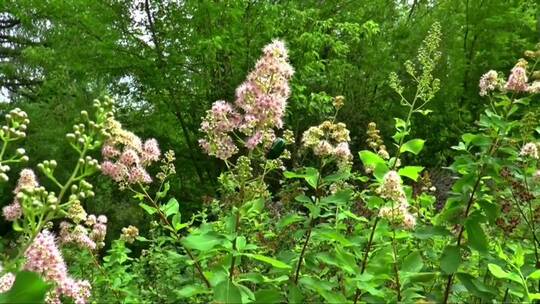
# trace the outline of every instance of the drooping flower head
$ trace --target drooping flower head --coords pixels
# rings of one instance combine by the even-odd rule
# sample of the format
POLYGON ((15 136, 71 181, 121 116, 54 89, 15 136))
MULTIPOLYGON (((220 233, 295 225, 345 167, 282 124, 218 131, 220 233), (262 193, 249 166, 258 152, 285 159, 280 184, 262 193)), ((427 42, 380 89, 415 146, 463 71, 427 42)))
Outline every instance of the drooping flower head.
POLYGON ((287 100, 290 94, 290 88, 288 83, 294 72, 292 67, 288 62, 288 55, 284 43, 275 39, 271 44, 264 47, 262 56, 257 62, 254 70, 249 73, 245 82, 236 89, 236 99, 234 104, 223 101, 216 101, 206 115, 201 124, 200 130, 204 133, 204 138, 199 140, 199 144, 207 154, 225 160, 236 154, 239 150, 237 144, 231 135, 232 132, 241 133, 248 137, 243 141, 247 149, 252 150, 261 144, 266 147, 270 146, 275 135, 274 128, 282 128, 287 100))

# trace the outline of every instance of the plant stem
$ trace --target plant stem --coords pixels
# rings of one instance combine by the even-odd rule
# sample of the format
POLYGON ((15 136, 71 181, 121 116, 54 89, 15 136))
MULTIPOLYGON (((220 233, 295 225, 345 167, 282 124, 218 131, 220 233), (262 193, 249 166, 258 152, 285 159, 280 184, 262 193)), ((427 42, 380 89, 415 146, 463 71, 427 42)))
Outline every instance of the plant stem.
POLYGON ((304 242, 303 246, 299 259, 297 267, 295 272, 295 276, 294 283, 296 284, 299 282, 298 281, 300 270, 305 252, 310 238, 313 226, 312 224, 312 220, 309 221, 308 229, 306 232, 305 242, 304 242))
MULTIPOLYGON (((482 177, 483 167, 482 167, 475 182, 473 189, 469 198, 465 212, 464 219, 465 220, 467 219, 469 212, 474 201, 474 197, 477 190, 479 186, 482 177)), ((447 304, 451 290, 453 281, 454 274, 449 274, 447 280, 445 291, 444 295, 443 304, 447 304)), ((464 225, 461 225, 458 235, 457 242, 457 248, 461 245, 464 229, 464 225)))
MULTIPOLYGON (((361 274, 363 274, 364 273, 366 268, 369 255, 372 245, 375 232, 378 223, 380 218, 377 215, 374 221, 366 248, 361 266, 361 274)), ((355 304, 360 300, 361 296, 361 292, 359 288, 357 288, 355 294, 354 304, 355 304)))
POLYGON ((234 228, 235 237, 232 245, 233 253, 231 259, 231 264, 229 268, 229 278, 231 282, 232 282, 234 275, 234 268, 236 261, 236 257, 234 254, 234 250, 235 252, 237 248, 236 245, 237 236, 235 235, 237 234, 240 223, 240 214, 239 210, 236 210, 235 215, 235 230, 234 228))
POLYGON ((395 228, 393 228, 392 244, 394 264, 393 267, 395 274, 395 280, 397 296, 397 302, 401 302, 402 298, 401 293, 401 288, 399 272, 397 247, 396 249, 396 247, 395 228))
MULTIPOLYGON (((191 251, 181 243, 181 237, 178 233, 174 227, 169 221, 157 204, 149 195, 142 185, 139 182, 139 186, 142 190, 145 196, 151 203, 158 213, 162 222, 172 229, 170 231, 174 231, 174 235, 176 239, 180 244, 181 247, 185 250, 187 254, 194 263, 194 265, 206 286, 211 289, 211 285, 209 281, 206 277, 199 263, 195 258, 191 251)), ((138 192, 130 188, 133 192, 137 193, 138 192)))

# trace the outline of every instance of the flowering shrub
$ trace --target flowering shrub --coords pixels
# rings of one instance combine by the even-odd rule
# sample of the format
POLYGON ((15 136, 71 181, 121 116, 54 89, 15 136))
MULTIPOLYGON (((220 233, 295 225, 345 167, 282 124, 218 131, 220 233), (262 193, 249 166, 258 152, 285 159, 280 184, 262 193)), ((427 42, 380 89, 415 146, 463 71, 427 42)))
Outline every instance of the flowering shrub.
MULTIPOLYGON (((187 218, 180 213, 180 202, 169 195, 171 177, 176 174, 173 151, 162 153, 155 139, 143 140, 116 121, 110 99, 95 103, 95 121, 84 111, 82 120, 67 137, 79 158, 70 177, 63 184, 53 175, 58 162, 52 160, 41 162, 39 180, 49 179, 58 189, 53 191, 42 187, 32 169, 21 170, 12 203, 3 208, 3 215, 21 235, 16 254, 3 262, 0 279, 0 302, 8 302, 30 271, 39 275, 33 284, 42 285, 40 297, 51 304, 70 299, 75 303, 100 302, 330 303, 433 302, 529 302, 540 299, 540 264, 538 230, 540 184, 538 122, 526 109, 539 91, 539 81, 525 59, 519 60, 505 81, 501 72, 489 71, 479 80, 479 98, 487 104, 473 132, 462 134, 462 141, 452 147, 456 157, 449 168, 455 179, 442 210, 437 207, 429 172, 414 161, 424 148, 425 140, 414 137, 414 116, 430 114, 429 103, 439 91, 440 81, 432 76, 439 60, 440 26, 435 23, 419 49, 417 60, 405 62, 404 74, 392 73, 388 80, 407 116, 394 118, 395 134, 385 139, 374 122, 366 126, 367 146, 356 157, 349 146, 351 133, 338 118, 345 101, 340 95, 326 100, 331 111, 319 125, 308 128, 298 139, 283 123, 293 69, 288 62, 286 45, 277 39, 263 49, 263 55, 245 81, 236 90, 236 102, 216 101, 202 121, 200 146, 209 155, 224 161, 227 169, 220 174, 218 191, 198 212, 187 218), (99 172, 111 179, 121 192, 130 193, 151 220, 149 232, 132 225, 121 229, 121 236, 106 248, 107 217, 87 214, 81 202, 94 196, 88 177, 99 172), (102 161, 89 157, 89 151, 101 149, 102 161), (286 148, 298 141, 302 146, 292 152, 286 148), (135 245, 145 248, 137 254, 129 248, 135 245), (354 166, 355 157, 363 166, 354 166)), ((4 146, 23 137, 28 120, 21 110, 13 110, 0 134, 4 146)), ((7 180, 8 164, 27 160, 22 149, 3 161, 5 147, 0 154, 2 180, 7 180)), ((536 66, 540 50, 525 52, 536 66)))

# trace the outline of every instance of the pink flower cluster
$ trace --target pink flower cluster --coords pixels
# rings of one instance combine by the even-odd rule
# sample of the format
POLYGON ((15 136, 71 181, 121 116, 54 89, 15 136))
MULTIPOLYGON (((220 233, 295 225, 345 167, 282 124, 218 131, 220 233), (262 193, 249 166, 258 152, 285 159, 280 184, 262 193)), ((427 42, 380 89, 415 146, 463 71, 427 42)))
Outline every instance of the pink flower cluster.
POLYGON ((130 184, 143 183, 151 183, 152 179, 145 168, 154 162, 158 160, 161 154, 157 141, 154 139, 148 139, 143 144, 139 137, 128 131, 123 130, 118 122, 115 122, 114 127, 111 131, 112 135, 111 139, 106 142, 102 149, 102 155, 104 160, 101 164, 101 170, 103 174, 108 176, 117 182, 130 184))
POLYGON ((21 204, 17 195, 24 189, 30 190, 35 188, 39 186, 35 173, 30 169, 23 169, 20 173, 20 177, 18 181, 17 185, 13 192, 15 194, 15 198, 11 204, 4 207, 2 211, 4 218, 8 221, 14 221, 22 216, 22 208, 21 204))
POLYGON ((0 277, 0 293, 6 292, 6 291, 10 290, 14 283, 15 279, 15 275, 12 273, 7 273, 0 277))
POLYGON ((80 280, 76 280, 69 276, 66 265, 55 240, 54 234, 46 230, 42 230, 25 252, 26 262, 23 269, 35 272, 39 274, 47 281, 55 284, 56 288, 48 295, 47 299, 49 303, 60 303, 60 296, 66 296, 72 298, 76 304, 85 304, 90 296, 91 287, 88 281, 80 280))
POLYGON ((66 222, 60 223, 60 241, 62 244, 69 243, 73 243, 82 248, 87 248, 91 250, 102 248, 104 245, 104 240, 106 235, 107 225, 107 217, 103 215, 97 217, 94 215, 89 215, 85 222, 86 227, 80 224, 76 225, 66 222), (87 232, 89 228, 91 232, 87 232))
POLYGON ((527 68, 528 62, 521 58, 516 65, 512 68, 511 73, 505 84, 503 77, 499 77, 497 72, 493 70, 489 71, 482 76, 479 83, 480 93, 481 96, 486 96, 489 92, 497 90, 514 92, 518 93, 525 92, 532 94, 536 94, 540 93, 540 81, 536 80, 531 83, 528 83, 527 68))
POLYGON ((412 229, 416 224, 416 217, 408 211, 409 205, 407 198, 402 186, 402 182, 400 176, 395 170, 390 171, 383 177, 383 181, 381 185, 376 191, 381 197, 397 203, 391 207, 382 207, 379 211, 379 216, 395 222, 400 222, 406 229, 412 229))
POLYGON ((283 118, 288 98, 290 94, 290 88, 288 82, 294 73, 292 66, 288 63, 288 54, 283 41, 275 40, 270 44, 264 47, 262 57, 257 62, 255 68, 247 77, 246 81, 236 89, 236 98, 234 105, 225 101, 216 101, 203 119, 200 130, 205 133, 204 138, 199 140, 199 144, 207 154, 226 160, 238 152, 238 148, 230 132, 238 131, 247 137, 244 144, 247 149, 252 150, 261 143, 268 145, 275 139, 274 128, 283 128, 283 118))
POLYGON ((315 155, 323 157, 331 157, 336 160, 339 168, 346 168, 350 167, 352 159, 352 155, 350 151, 349 144, 350 138, 349 131, 344 123, 336 123, 326 120, 318 126, 313 126, 311 127, 303 133, 302 142, 304 148, 311 149, 315 155))
POLYGON ((521 148, 519 156, 527 157, 535 159, 539 159, 539 155, 538 146, 537 144, 532 142, 528 142, 521 148))
POLYGON ((524 66, 517 64, 511 71, 511 73, 505 86, 505 89, 510 91, 519 92, 524 92, 528 91, 528 82, 527 84, 528 79, 526 70, 524 66))
POLYGON ((498 74, 495 70, 490 70, 481 77, 479 84, 480 92, 480 96, 485 96, 490 92, 500 87, 500 79, 498 78, 498 74))

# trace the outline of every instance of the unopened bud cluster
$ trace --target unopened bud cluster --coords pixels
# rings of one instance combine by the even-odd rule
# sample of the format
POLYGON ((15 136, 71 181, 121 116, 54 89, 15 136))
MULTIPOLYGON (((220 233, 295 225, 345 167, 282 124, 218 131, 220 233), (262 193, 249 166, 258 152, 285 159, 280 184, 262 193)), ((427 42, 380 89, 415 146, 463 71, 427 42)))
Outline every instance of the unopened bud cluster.
POLYGON ((375 122, 371 122, 368 124, 367 135, 368 137, 366 141, 369 147, 384 159, 389 159, 390 157, 389 153, 387 151, 382 138, 380 135, 380 130, 377 129, 377 126, 375 122))

